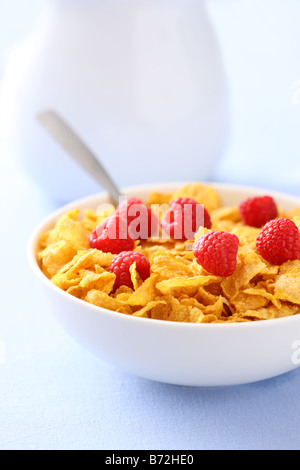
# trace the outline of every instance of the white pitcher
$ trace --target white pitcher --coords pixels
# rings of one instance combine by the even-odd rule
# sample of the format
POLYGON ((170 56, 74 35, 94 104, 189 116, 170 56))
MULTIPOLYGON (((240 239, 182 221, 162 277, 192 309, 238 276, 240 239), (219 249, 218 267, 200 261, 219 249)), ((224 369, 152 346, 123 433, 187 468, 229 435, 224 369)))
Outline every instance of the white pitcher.
POLYGON ((98 191, 100 187, 57 146, 35 120, 35 114, 46 109, 56 110, 65 118, 99 157, 118 185, 140 184, 167 181, 201 180, 209 178, 224 148, 228 131, 228 98, 226 78, 218 44, 208 16, 204 0, 49 0, 45 12, 29 40, 16 50, 6 70, 1 91, 0 126, 3 136, 5 155, 18 159, 35 181, 55 200, 63 202, 98 191))

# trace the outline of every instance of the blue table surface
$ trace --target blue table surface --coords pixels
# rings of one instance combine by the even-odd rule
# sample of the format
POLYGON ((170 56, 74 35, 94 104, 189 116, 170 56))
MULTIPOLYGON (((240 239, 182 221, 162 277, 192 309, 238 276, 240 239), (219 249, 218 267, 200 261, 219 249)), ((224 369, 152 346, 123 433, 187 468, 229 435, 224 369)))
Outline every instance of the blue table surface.
MULTIPOLYGON (((223 449, 299 449, 300 390, 300 369, 273 379, 246 385, 222 388, 192 388, 158 383, 132 376, 96 358, 71 339, 54 319, 34 283, 26 258, 26 246, 29 235, 36 225, 56 207, 55 203, 23 173, 7 155, 2 155, 0 146, 0 196, 1 220, 0 240, 1 272, 0 346, 5 350, 5 361, 0 361, 0 449, 77 449, 133 450, 150 449, 162 450, 223 449)), ((300 195, 299 142, 300 105, 293 97, 293 83, 300 79, 300 63, 297 59, 300 34, 295 25, 299 19, 300 7, 292 0, 288 10, 277 1, 258 2, 258 1, 210 1, 210 10, 221 41, 232 89, 233 117, 233 132, 228 146, 211 179, 223 181, 261 186, 300 195), (253 25, 256 20, 255 39, 253 39, 253 25)))

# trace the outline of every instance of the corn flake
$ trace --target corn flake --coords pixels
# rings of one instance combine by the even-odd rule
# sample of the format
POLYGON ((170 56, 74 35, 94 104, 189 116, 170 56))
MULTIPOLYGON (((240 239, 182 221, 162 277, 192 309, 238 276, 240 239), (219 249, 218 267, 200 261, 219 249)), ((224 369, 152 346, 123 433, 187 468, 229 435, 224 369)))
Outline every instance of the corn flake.
POLYGON ((191 183, 181 188, 173 194, 171 199, 175 200, 175 199, 184 197, 185 198, 191 198, 204 205, 209 212, 222 206, 221 199, 217 191, 213 187, 199 183, 195 182, 196 183, 191 183))

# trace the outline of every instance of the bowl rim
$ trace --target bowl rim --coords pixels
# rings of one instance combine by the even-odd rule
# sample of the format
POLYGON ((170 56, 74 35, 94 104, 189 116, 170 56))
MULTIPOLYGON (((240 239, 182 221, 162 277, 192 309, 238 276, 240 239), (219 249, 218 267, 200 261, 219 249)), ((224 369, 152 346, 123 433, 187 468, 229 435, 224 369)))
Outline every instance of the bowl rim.
MULTIPOLYGON (((292 322, 294 323, 296 319, 300 320, 300 313, 287 317, 272 319, 267 319, 250 322, 220 323, 202 323, 178 322, 167 320, 152 319, 128 315, 91 304, 81 299, 75 297, 64 291, 54 284, 45 276, 40 267, 36 255, 36 249, 41 234, 64 213, 70 210, 75 209, 77 205, 84 205, 96 200, 98 198, 108 197, 108 193, 105 190, 70 202, 61 206, 47 216, 38 224, 29 237, 26 250, 27 260, 32 271, 45 287, 52 290, 55 295, 59 295, 70 302, 86 308, 92 312, 108 316, 112 315, 125 321, 144 322, 149 325, 160 325, 160 327, 165 327, 193 329, 208 329, 212 330, 261 328, 281 325, 292 322)), ((254 194, 267 194, 276 198, 287 198, 292 203, 300 206, 300 198, 286 193, 261 188, 254 186, 250 186, 238 185, 230 183, 208 182, 199 182, 220 190, 248 191, 254 194)), ((184 182, 151 183, 142 185, 133 185, 120 188, 123 194, 138 191, 153 191, 153 188, 166 188, 160 190, 167 191, 169 187, 171 190, 192 183, 184 181, 184 182)))

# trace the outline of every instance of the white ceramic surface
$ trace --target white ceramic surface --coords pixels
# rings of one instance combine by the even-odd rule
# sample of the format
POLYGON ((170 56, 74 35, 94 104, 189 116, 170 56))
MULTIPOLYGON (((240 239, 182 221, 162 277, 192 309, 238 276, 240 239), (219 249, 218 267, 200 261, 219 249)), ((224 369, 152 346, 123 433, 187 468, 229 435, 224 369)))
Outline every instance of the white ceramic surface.
MULTIPOLYGON (((69 334, 82 345, 101 359, 138 376, 167 383, 190 386, 221 386, 241 384, 263 380, 288 372, 299 366, 300 360, 300 314, 292 317, 250 323, 230 324, 189 324, 138 318, 110 311, 91 305, 64 292, 52 284, 42 273, 36 261, 36 253, 40 235, 52 226, 60 215, 70 208, 96 208, 99 203, 106 202, 106 194, 101 194, 80 200, 61 208, 45 220, 36 230, 29 241, 28 250, 29 263, 37 279, 38 287, 44 291, 46 304, 41 306, 41 314, 46 315, 48 308, 69 334)), ((287 209, 300 206, 300 199, 264 190, 226 185, 216 184, 224 203, 229 205, 236 204, 244 198, 252 195, 266 193, 273 195, 280 206, 287 209)), ((124 189, 125 194, 145 197, 151 190, 166 191, 177 189, 185 183, 152 185, 124 189)))
POLYGON ((2 81, 0 101, 0 125, 3 138, 3 154, 16 160, 42 189, 53 198, 62 203, 97 192, 98 186, 43 130, 35 120, 35 115, 46 109, 56 110, 65 118, 98 156, 119 185, 159 181, 194 178, 195 168, 199 179, 207 179, 211 175, 227 141, 229 114, 227 82, 219 45, 203 0, 47 0, 45 12, 27 41, 22 43, 11 56, 2 81), (66 175, 71 175, 72 184, 65 185, 66 175))

